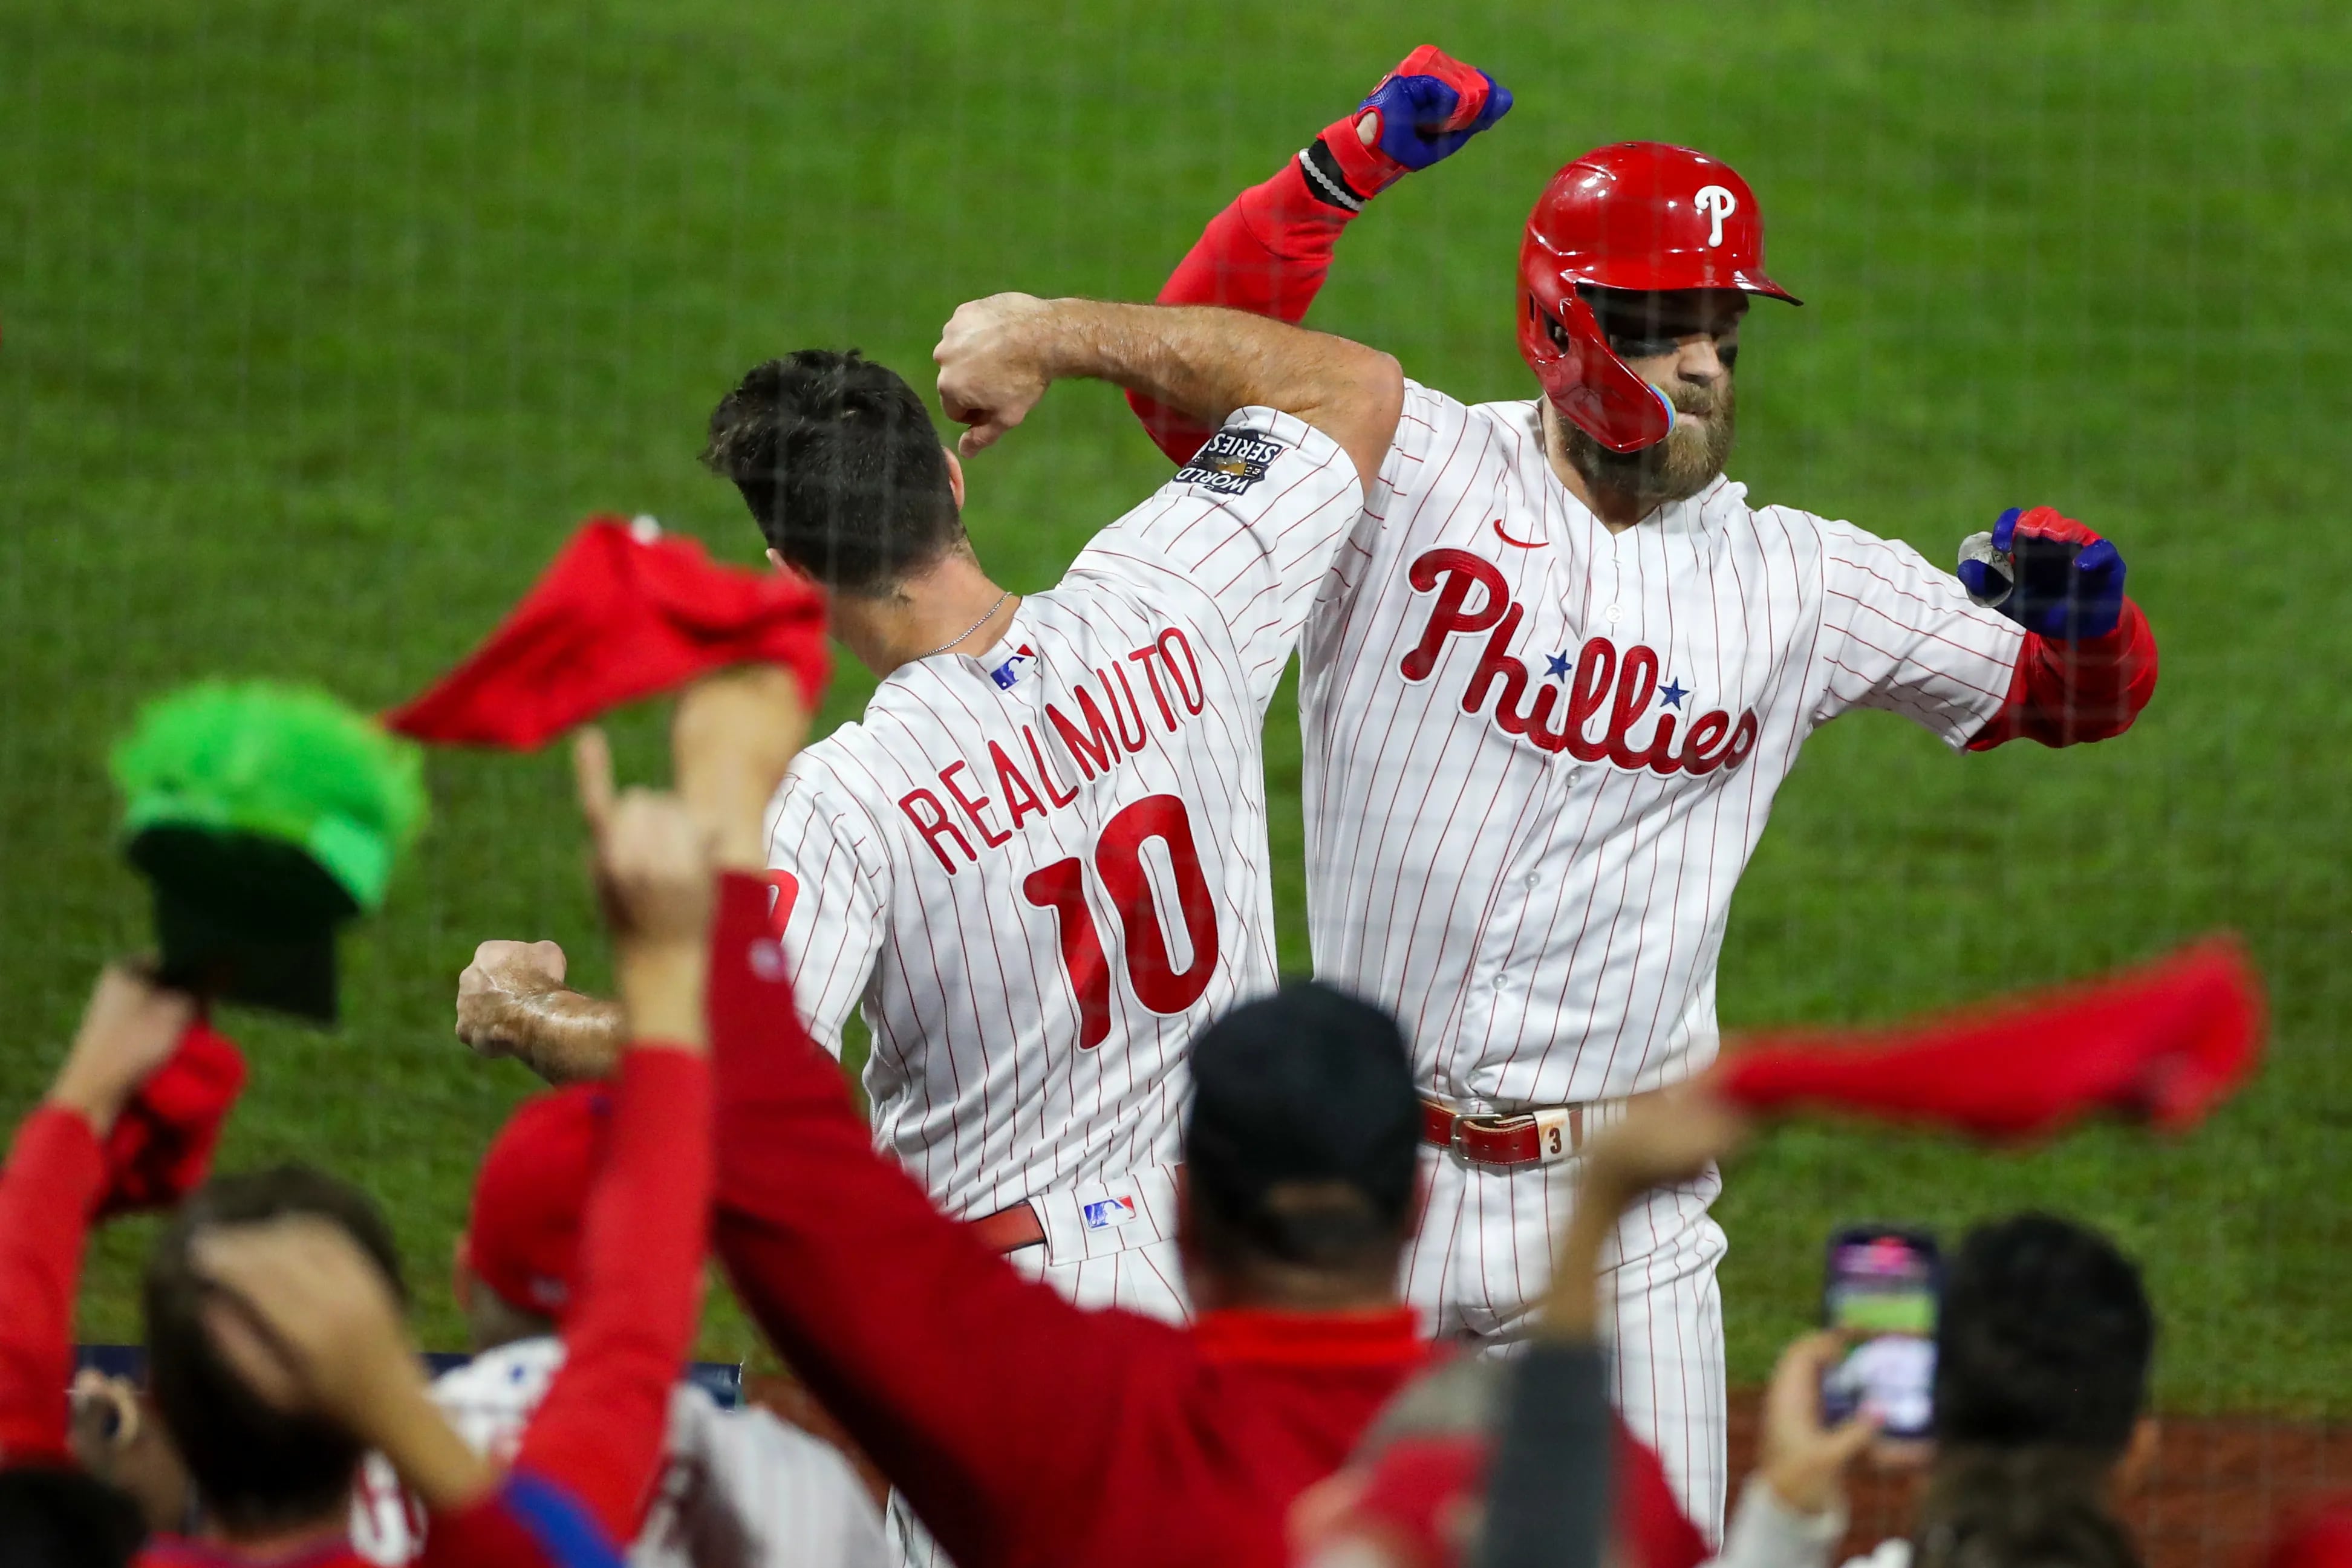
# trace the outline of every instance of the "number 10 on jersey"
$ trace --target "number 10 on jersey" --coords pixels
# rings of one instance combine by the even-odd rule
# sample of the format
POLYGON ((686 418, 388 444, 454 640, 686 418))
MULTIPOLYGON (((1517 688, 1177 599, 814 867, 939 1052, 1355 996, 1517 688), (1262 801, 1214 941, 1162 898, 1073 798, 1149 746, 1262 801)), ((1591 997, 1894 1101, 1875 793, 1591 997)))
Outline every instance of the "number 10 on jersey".
MULTIPOLYGON (((1202 870, 1183 800, 1173 794, 1155 794, 1121 808, 1104 826, 1093 852, 1094 870, 1120 924, 1121 947, 1129 987, 1142 1007, 1161 1015, 1182 1014, 1202 998, 1218 960, 1218 932, 1213 894, 1202 870), (1191 953, 1189 967, 1177 971, 1142 856, 1144 842, 1156 839, 1164 846, 1191 953)), ((1111 967, 1087 895, 1086 865, 1075 855, 1035 870, 1024 882, 1024 897, 1034 905, 1055 913, 1061 955, 1080 1009, 1080 1049, 1091 1051, 1109 1036, 1111 1014, 1111 967)))

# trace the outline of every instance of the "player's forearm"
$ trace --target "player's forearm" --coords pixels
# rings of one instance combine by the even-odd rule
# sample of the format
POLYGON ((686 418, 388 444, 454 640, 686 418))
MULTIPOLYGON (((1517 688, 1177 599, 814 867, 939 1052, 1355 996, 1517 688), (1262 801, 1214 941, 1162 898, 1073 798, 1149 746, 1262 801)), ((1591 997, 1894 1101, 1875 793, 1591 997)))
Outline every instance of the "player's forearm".
POLYGON ((1207 307, 1140 306, 1079 299, 1055 300, 1035 322, 1035 350, 1049 377, 1102 379, 1136 390, 1194 417, 1220 423, 1236 408, 1268 405, 1306 418, 1309 410, 1346 402, 1387 361, 1387 356, 1348 341, 1234 310, 1207 307))
POLYGON ((1375 475, 1391 440, 1402 394, 1402 372, 1391 356, 1345 340, 1229 309, 1202 307, 1135 306, 1073 299, 1055 301, 1031 326, 1038 361, 1052 379, 1080 377, 1109 381, 1190 417, 1215 426, 1242 406, 1265 406, 1294 414, 1347 448, 1368 479, 1375 475))
POLYGON ((510 1053, 549 1082, 559 1086, 606 1078, 614 1071, 630 1031, 626 1009, 619 1001, 556 988, 509 998, 503 1008, 498 1033, 510 1053))

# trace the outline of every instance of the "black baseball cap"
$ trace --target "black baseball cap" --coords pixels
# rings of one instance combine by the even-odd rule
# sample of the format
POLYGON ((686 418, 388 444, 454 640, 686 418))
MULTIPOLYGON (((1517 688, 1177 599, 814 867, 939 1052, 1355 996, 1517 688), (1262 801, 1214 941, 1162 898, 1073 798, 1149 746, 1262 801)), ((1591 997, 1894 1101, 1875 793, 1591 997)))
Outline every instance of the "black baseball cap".
POLYGON ((1368 1242, 1401 1229, 1410 1217, 1415 1193, 1420 1109, 1403 1036, 1396 1020, 1383 1009, 1320 982, 1297 982, 1226 1013, 1196 1039, 1192 1048, 1193 1098, 1185 1139, 1187 1178, 1195 1197, 1276 1257, 1309 1262, 1331 1245, 1335 1225, 1368 1242), (1285 1200, 1296 1194, 1315 1199, 1304 1207, 1285 1200), (1311 1238, 1296 1222, 1310 1218, 1311 1238))
POLYGON ((152 883, 162 982, 202 996, 273 1009, 318 1023, 332 1024, 338 1016, 337 934, 341 925, 360 914, 359 905, 325 869, 297 847, 259 834, 158 825, 134 835, 125 848, 129 859, 152 883))

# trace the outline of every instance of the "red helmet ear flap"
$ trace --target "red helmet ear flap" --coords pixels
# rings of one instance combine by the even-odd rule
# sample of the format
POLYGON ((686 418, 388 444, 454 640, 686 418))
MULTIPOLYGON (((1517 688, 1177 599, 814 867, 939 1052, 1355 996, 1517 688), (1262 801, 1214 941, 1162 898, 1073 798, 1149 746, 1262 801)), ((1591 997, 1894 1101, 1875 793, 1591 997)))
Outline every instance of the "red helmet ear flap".
POLYGON ((1571 286, 1553 289, 1531 279, 1522 290, 1518 346, 1555 410, 1609 450, 1622 454, 1645 449, 1664 440, 1675 421, 1668 395, 1635 373, 1611 348, 1587 300, 1571 286))

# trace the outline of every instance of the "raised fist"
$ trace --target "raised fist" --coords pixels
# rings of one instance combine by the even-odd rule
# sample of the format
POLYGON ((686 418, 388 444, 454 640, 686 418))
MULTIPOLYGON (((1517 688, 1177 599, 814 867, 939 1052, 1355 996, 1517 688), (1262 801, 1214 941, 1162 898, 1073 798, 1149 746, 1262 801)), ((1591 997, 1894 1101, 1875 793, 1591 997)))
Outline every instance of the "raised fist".
POLYGON ((519 1054, 524 1051, 526 1014, 519 1004, 524 1000, 562 988, 567 973, 567 956, 554 941, 491 940, 481 943, 458 981, 456 1031, 460 1040, 480 1055, 493 1057, 519 1054))
POLYGON ((1359 139, 1406 171, 1420 171, 1451 155, 1473 136, 1496 123, 1512 108, 1512 94, 1482 70, 1449 57, 1433 45, 1419 46, 1360 103, 1357 122, 1359 139))
POLYGON ((2045 506, 2025 510, 2013 507, 2003 512, 1993 528, 1963 540, 1957 573, 1975 603, 1992 608, 2044 639, 2065 642, 2100 638, 2114 631, 2121 619, 2126 568, 2116 547, 2083 525, 2045 506))
POLYGON ((938 389, 944 413, 950 420, 971 426, 959 441, 959 453, 967 457, 989 445, 1024 419, 1054 379, 1040 350, 1044 343, 1038 329, 1054 309, 1048 302, 1020 293, 1003 293, 960 306, 944 328, 933 357, 940 369, 938 389))

